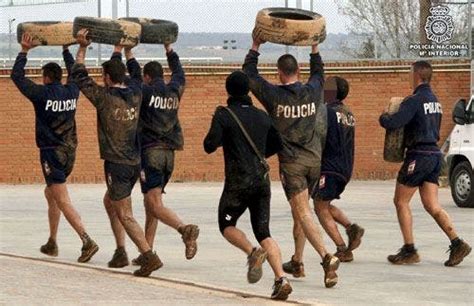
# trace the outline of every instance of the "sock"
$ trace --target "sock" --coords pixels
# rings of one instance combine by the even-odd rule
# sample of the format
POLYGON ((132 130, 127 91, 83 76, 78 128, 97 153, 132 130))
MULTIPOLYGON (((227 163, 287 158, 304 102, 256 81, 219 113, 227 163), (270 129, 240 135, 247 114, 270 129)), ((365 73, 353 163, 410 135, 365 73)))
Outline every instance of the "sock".
POLYGON ((337 251, 339 251, 343 252, 347 250, 347 246, 344 244, 342 245, 337 246, 337 251))
POLYGON ((85 232, 81 235, 80 236, 80 237, 84 245, 90 240, 90 238, 86 232, 85 232))
POLYGON ((248 256, 248 257, 252 256, 252 255, 257 249, 257 247, 253 247, 251 252, 248 256))
POLYGON ((456 246, 460 244, 462 240, 458 237, 454 238, 456 239, 451 240, 451 244, 452 246, 456 246))
POLYGON ((405 244, 403 247, 405 251, 410 252, 414 252, 415 250, 414 244, 405 244))
POLYGON ((294 263, 302 264, 302 259, 299 261, 295 260, 295 256, 294 254, 291 258, 291 261, 296 262, 294 263))

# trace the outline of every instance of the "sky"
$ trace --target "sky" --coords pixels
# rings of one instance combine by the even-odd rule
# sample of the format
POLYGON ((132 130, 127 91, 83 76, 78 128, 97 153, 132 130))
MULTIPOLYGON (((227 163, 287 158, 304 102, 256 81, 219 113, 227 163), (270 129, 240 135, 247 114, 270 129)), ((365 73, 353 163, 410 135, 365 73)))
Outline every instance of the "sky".
MULTIPOLYGON (((261 9, 268 7, 285 7, 285 0, 130 0, 130 16, 172 20, 178 23, 181 32, 237 32, 250 33, 254 27, 256 13, 261 9)), ((93 0, 83 3, 79 3, 10 7, 0 7, 0 32, 8 34, 8 19, 16 18, 11 31, 15 32, 18 22, 44 20, 42 21, 57 20, 63 21, 72 20, 76 16, 97 16, 97 0, 93 0)), ((327 32, 332 33, 347 33, 346 26, 349 22, 347 18, 339 13, 334 0, 314 0, 314 10, 326 17, 327 25, 327 32)), ((102 17, 112 17, 112 0, 102 0, 102 17)), ((125 0, 119 0, 119 8, 118 13, 119 17, 126 16, 125 0)), ((301 0, 303 9, 310 9, 310 0, 301 0)), ((288 0, 290 7, 296 7, 296 0, 288 0)), ((34 0, 18 0, 17 3, 34 1, 34 0)), ((0 0, 0 4, 7 3, 11 0, 0 0)), ((40 2, 46 2, 47 0, 35 0, 40 2)))

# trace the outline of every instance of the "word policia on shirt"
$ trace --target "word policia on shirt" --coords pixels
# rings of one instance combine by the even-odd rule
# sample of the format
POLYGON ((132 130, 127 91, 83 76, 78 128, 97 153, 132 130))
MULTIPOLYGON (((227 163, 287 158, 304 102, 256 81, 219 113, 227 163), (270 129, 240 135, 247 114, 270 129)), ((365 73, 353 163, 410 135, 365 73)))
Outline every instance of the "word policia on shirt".
POLYGON ((45 107, 45 111, 52 110, 50 111, 56 112, 71 111, 76 109, 77 103, 77 99, 70 99, 66 100, 47 100, 46 106, 45 107))
POLYGON ((424 103, 424 109, 425 115, 429 114, 433 114, 438 113, 442 114, 442 107, 440 103, 438 102, 427 102, 429 103, 424 103))
POLYGON ((152 96, 149 103, 149 107, 152 107, 162 109, 170 109, 168 110, 178 109, 179 105, 179 100, 177 97, 173 97, 165 98, 158 96, 152 96))
POLYGON ((309 117, 316 114, 316 106, 314 102, 313 103, 307 104, 290 106, 288 105, 278 105, 277 108, 277 117, 281 117, 282 116, 285 118, 302 118, 309 117))

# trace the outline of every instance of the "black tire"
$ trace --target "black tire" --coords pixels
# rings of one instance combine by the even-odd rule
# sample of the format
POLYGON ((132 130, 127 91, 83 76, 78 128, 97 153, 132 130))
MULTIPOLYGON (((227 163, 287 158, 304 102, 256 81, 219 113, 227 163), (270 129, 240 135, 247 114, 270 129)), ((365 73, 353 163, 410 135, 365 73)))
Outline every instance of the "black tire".
POLYGON ((153 19, 143 18, 119 18, 119 20, 123 20, 140 24, 142 28, 142 32, 140 40, 140 43, 151 44, 163 44, 168 43, 170 44, 176 42, 178 37, 178 25, 174 22, 166 20, 153 19))
POLYGON ((134 46, 139 43, 141 34, 141 26, 135 23, 122 20, 115 20, 106 18, 86 17, 77 17, 74 19, 73 32, 74 37, 76 37, 79 30, 85 28, 89 30, 88 38, 90 38, 93 42, 114 45, 119 44, 123 46, 134 46))
POLYGON ((58 46, 75 44, 76 40, 73 36, 73 22, 48 21, 38 22, 26 22, 18 24, 17 29, 17 39, 20 44, 22 37, 23 33, 28 33, 32 37, 33 45, 41 45, 58 46))
POLYGON ((456 165, 453 170, 451 174, 450 184, 451 186, 451 193, 454 201, 458 207, 465 207, 474 208, 474 191, 472 187, 473 178, 473 174, 472 167, 468 161, 463 161, 456 165))
POLYGON ((300 9, 288 8, 267 8, 259 11, 256 18, 255 27, 253 31, 253 36, 262 40, 280 44, 289 45, 308 46, 317 43, 322 43, 326 37, 326 22, 324 17, 314 12, 300 9))

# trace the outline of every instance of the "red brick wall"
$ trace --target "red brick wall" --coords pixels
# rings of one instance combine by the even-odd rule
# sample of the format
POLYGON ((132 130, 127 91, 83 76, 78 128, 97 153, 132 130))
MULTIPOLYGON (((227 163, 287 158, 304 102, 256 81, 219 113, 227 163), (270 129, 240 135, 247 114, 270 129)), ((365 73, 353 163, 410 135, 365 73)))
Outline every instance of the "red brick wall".
MULTIPOLYGON (((355 173, 355 177, 361 179, 385 179, 394 177, 399 165, 384 162, 382 157, 383 151, 384 130, 378 126, 378 116, 392 96, 405 96, 410 94, 407 63, 358 62, 360 63, 336 63, 327 65, 327 74, 337 74, 347 79, 352 87, 347 102, 352 108, 357 120, 355 173)), ((211 117, 217 105, 225 103, 226 97, 224 86, 225 77, 232 67, 187 67, 187 86, 180 111, 180 115, 185 137, 185 149, 177 154, 175 173, 173 177, 174 181, 214 181, 223 179, 223 161, 221 149, 217 154, 207 156, 202 149, 202 141, 209 127, 211 117)), ((34 138, 34 114, 32 105, 20 94, 8 77, 10 70, 0 70, 0 183, 42 183, 43 179, 39 162, 39 157, 34 138)), ((95 110, 85 98, 81 97, 78 104, 77 119, 79 142, 75 167, 69 182, 89 183, 102 182, 103 177, 102 162, 99 158, 98 151, 95 110)), ((437 67, 432 85, 444 108, 444 117, 442 129, 443 142, 453 125, 451 121, 452 106, 458 97, 468 97, 470 77, 468 62, 458 62, 457 64, 447 63, 437 67)), ((276 81, 275 69, 269 68, 266 72, 269 80, 276 81)), ((276 159, 272 158, 272 178, 277 179, 277 169, 276 159)), ((308 76, 305 69, 301 78, 305 80, 308 76)), ((30 70, 29 74, 38 74, 39 70, 30 70)), ((41 78, 33 77, 36 82, 40 82, 41 78)))

